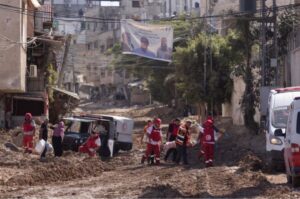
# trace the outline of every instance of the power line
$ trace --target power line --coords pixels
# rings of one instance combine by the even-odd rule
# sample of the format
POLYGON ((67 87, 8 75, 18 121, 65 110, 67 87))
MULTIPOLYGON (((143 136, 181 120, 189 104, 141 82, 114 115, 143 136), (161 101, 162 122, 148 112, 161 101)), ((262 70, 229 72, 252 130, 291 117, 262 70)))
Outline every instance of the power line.
MULTIPOLYGON (((186 18, 187 17, 177 18, 169 18, 151 19, 135 20, 138 21, 151 22, 151 21, 155 22, 156 21, 178 21, 195 20, 211 18, 223 18, 232 16, 237 17, 247 16, 249 15, 258 14, 264 12, 266 13, 269 12, 266 8, 265 10, 260 9, 255 10, 257 11, 251 12, 234 12, 223 14, 212 15, 208 15, 196 17, 192 17, 186 18)), ((5 9, 9 11, 20 13, 24 15, 34 16, 34 13, 42 13, 51 14, 51 12, 41 11, 30 10, 4 4, 0 4, 0 9, 5 9)), ((106 18, 94 17, 84 16, 83 19, 91 19, 91 21, 86 21, 84 22, 113 23, 119 23, 123 19, 117 18, 106 18)), ((64 18, 78 18, 78 16, 71 16, 59 15, 55 17, 60 19, 58 20, 75 21, 81 22, 84 20, 72 19, 61 19, 64 18)), ((287 4, 289 5, 276 6, 276 9, 279 11, 283 9, 294 8, 299 7, 300 5, 300 4, 287 4)), ((52 19, 52 17, 48 17, 36 16, 34 17, 41 18, 47 18, 52 19)))

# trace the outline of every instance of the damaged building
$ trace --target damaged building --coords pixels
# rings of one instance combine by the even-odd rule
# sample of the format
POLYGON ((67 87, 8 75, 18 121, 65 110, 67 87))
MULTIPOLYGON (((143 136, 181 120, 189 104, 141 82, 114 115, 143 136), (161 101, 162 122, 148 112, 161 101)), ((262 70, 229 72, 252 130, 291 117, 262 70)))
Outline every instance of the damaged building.
POLYGON ((130 90, 127 84, 133 81, 132 75, 121 66, 116 68, 111 64, 113 60, 113 55, 107 55, 107 50, 120 41, 120 26, 119 19, 124 18, 132 18, 136 19, 149 18, 156 18, 163 16, 160 1, 133 1, 129 0, 119 1, 107 1, 85 0, 70 1, 58 0, 53 0, 54 12, 55 33, 62 35, 72 34, 72 38, 70 44, 66 64, 64 70, 64 75, 62 84, 65 89, 79 94, 81 98, 96 101, 110 99, 130 100, 130 90))
POLYGON ((52 19, 51 4, 42 5, 36 0, 23 0, 17 1, 3 0, 0 9, 0 26, 5 28, 0 29, 0 44, 1 48, 0 59, 0 72, 1 76, 0 81, 0 128, 10 128, 20 125, 23 121, 25 113, 30 112, 38 122, 49 116, 49 102, 55 96, 52 87, 55 87, 55 77, 59 71, 55 58, 56 54, 55 51, 63 48, 65 40, 64 37, 52 35, 52 19))

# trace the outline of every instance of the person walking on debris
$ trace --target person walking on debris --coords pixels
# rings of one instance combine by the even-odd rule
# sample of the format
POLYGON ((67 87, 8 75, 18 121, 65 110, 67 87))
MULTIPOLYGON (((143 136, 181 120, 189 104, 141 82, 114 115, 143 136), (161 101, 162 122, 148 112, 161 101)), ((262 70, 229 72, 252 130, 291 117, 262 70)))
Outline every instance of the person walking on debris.
POLYGON ((47 147, 48 143, 47 145, 48 135, 48 124, 49 120, 46 118, 42 124, 41 124, 39 136, 39 140, 43 139, 46 143, 46 147, 45 148, 41 154, 40 159, 41 161, 45 160, 48 146, 47 147))
POLYGON ((100 139, 99 134, 94 131, 92 131, 90 136, 89 137, 86 142, 79 147, 79 152, 84 153, 89 153, 87 154, 91 157, 95 157, 97 152, 100 148, 101 144, 101 140, 100 139))
POLYGON ((200 134, 201 132, 203 134, 199 136, 202 141, 201 142, 201 148, 203 152, 205 164, 206 167, 210 167, 213 166, 214 156, 214 152, 215 142, 222 137, 223 134, 224 133, 214 126, 214 121, 212 117, 213 116, 208 116, 206 121, 203 123, 203 127, 202 132, 200 130, 200 134))
MULTIPOLYGON (((149 142, 149 137, 147 135, 147 129, 153 125, 152 120, 148 120, 146 125, 144 126, 143 133, 141 139, 141 144, 145 143, 148 144, 149 142)), ((148 165, 149 163, 154 164, 154 153, 152 150, 152 152, 148 159, 147 158, 148 165)))
POLYGON ((179 164, 181 160, 181 158, 183 159, 183 163, 186 165, 188 165, 187 154, 187 147, 190 143, 190 129, 192 122, 189 120, 187 120, 184 124, 179 127, 178 133, 176 139, 176 146, 177 154, 176 163, 179 164))
POLYGON ((62 121, 60 121, 54 129, 53 135, 52 138, 52 142, 54 150, 54 155, 59 157, 62 156, 63 151, 62 148, 62 142, 64 135, 64 122, 62 121))
MULTIPOLYGON (((167 142, 175 142, 178 132, 180 125, 180 120, 181 119, 177 118, 173 120, 172 123, 169 124, 167 135, 167 142)), ((165 155, 164 159, 166 162, 168 158, 173 152, 173 162, 177 161, 176 160, 177 153, 176 148, 170 148, 170 149, 166 151, 166 155, 165 155)))
POLYGON ((35 121, 33 120, 32 115, 31 113, 26 113, 23 125, 23 146, 25 150, 25 153, 32 153, 33 149, 33 140, 35 135, 36 127, 35 121))
POLYGON ((149 142, 148 142, 146 151, 142 158, 141 163, 143 164, 145 160, 148 160, 149 156, 153 151, 155 155, 155 162, 158 166, 160 163, 160 144, 162 140, 162 134, 160 126, 161 124, 161 119, 157 118, 156 117, 153 121, 153 125, 148 128, 147 131, 147 135, 149 139, 149 142))

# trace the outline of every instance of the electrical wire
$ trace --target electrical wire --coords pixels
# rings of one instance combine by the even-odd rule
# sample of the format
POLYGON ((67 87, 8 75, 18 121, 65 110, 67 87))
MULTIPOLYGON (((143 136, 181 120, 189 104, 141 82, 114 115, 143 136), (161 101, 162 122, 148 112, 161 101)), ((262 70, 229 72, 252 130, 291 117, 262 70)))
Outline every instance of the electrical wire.
MULTIPOLYGON (((250 16, 248 15, 259 14, 265 12, 265 13, 269 12, 267 8, 265 11, 261 9, 257 9, 256 11, 252 12, 233 12, 224 14, 210 15, 201 16, 197 17, 181 18, 171 18, 150 19, 146 19, 136 20, 139 21, 143 21, 147 22, 156 21, 174 21, 191 20, 195 20, 211 18, 223 18, 231 16, 235 17, 250 16)), ((5 9, 10 11, 14 11, 26 15, 34 16, 34 12, 35 13, 44 13, 49 14, 52 12, 40 11, 39 11, 24 9, 18 7, 12 6, 5 4, 0 4, 0 9, 5 9)), ((93 17, 85 16, 81 18, 96 20, 98 21, 91 21, 94 22, 110 22, 110 23, 114 22, 119 23, 123 19, 113 18, 107 18, 93 17)), ((276 6, 276 9, 279 11, 283 9, 288 9, 300 7, 300 4, 287 4, 289 5, 276 6)), ((59 15, 55 17, 57 18, 70 18, 70 17, 74 18, 78 18, 78 16, 65 16, 63 15, 59 16, 59 15)), ((71 20, 69 19, 69 21, 77 21, 82 22, 82 20, 71 20)), ((45 19, 46 17, 35 16, 36 17, 45 19)), ((53 18, 49 17, 48 18, 52 19, 53 18)), ((64 20, 66 19, 61 19, 64 20)), ((90 21, 85 21, 88 22, 90 21)))

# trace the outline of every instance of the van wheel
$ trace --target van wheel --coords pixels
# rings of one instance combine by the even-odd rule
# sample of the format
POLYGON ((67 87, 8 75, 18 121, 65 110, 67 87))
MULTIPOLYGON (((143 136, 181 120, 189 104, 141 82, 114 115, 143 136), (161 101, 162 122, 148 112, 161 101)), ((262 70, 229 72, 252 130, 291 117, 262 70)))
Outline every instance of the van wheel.
POLYGON ((292 182, 292 177, 291 176, 287 174, 286 176, 287 178, 287 183, 291 184, 292 182))
POLYGON ((295 176, 291 176, 291 183, 293 188, 295 188, 299 186, 299 177, 295 176))
POLYGON ((113 151, 113 155, 116 155, 119 151, 120 150, 117 144, 114 144, 113 151))

